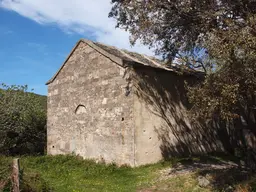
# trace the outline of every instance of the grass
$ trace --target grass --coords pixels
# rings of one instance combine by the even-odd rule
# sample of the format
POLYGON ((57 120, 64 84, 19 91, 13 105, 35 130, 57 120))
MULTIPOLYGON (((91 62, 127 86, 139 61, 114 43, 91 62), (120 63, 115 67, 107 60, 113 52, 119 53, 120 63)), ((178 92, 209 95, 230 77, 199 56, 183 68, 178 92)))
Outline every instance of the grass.
POLYGON ((9 179, 11 171, 11 159, 3 156, 4 157, 0 157, 0 192, 2 188, 2 191, 6 191, 7 192, 10 187, 10 179, 9 179))
MULTIPOLYGON (((20 158, 22 182, 22 192, 46 192, 50 191, 63 192, 79 192, 96 191, 103 192, 107 191, 114 192, 154 192, 188 192, 193 191, 198 192, 225 191, 226 186, 230 185, 230 180, 238 178, 234 183, 234 186, 237 192, 247 192, 256 190, 256 177, 249 177, 243 180, 236 176, 245 177, 238 172, 238 170, 231 170, 218 172, 214 171, 207 172, 214 180, 218 182, 216 186, 215 185, 205 188, 201 188, 198 186, 197 179, 198 175, 204 175, 207 173, 195 172, 188 174, 180 175, 173 177, 162 177, 161 170, 169 167, 178 163, 191 163, 194 161, 212 162, 213 158, 208 158, 175 159, 169 162, 164 162, 135 168, 125 167, 118 167, 113 164, 109 165, 99 164, 89 160, 83 160, 82 158, 74 156, 43 156, 33 157, 29 156, 20 158), (227 183, 224 182, 226 177, 227 183)), ((10 173, 10 164, 13 158, 0 156, 0 189, 1 187, 1 182, 6 181, 6 179, 10 173)), ((2 191, 9 191, 7 186, 11 183, 6 182, 6 189, 2 191)), ((214 160, 219 161, 215 157, 214 160)))
MULTIPOLYGON (((70 156, 41 156, 39 157, 21 157, 20 162, 22 171, 23 191, 58 191, 62 192, 67 191, 73 192, 90 191, 125 191, 136 191, 137 187, 144 185, 144 186, 151 185, 151 183, 156 176, 155 171, 168 166, 163 163, 147 166, 143 166, 138 168, 122 167, 119 168, 115 165, 111 165, 97 164, 89 160, 84 160, 78 157, 70 156)), ((1 157, 0 161, 2 166, 8 162, 5 157, 1 157)))
POLYGON ((185 175, 181 175, 164 180, 161 181, 156 183, 154 185, 147 189, 148 191, 163 192, 192 192, 190 191, 197 192, 209 192, 212 190, 208 188, 202 188, 197 185, 197 181, 195 175, 193 174, 187 174, 185 175))

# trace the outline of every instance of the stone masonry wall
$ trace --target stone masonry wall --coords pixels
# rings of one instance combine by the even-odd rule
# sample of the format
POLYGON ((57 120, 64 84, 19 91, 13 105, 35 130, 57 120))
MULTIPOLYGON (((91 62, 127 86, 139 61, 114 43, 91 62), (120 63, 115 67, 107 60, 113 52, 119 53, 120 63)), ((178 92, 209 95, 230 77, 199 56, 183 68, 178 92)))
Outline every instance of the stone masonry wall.
POLYGON ((85 43, 81 42, 54 81, 48 85, 48 114, 47 131, 48 147, 47 145, 48 154, 69 154, 73 153, 81 156, 85 158, 90 158, 111 163, 134 165, 134 132, 133 109, 133 96, 130 94, 126 94, 127 81, 123 78, 124 74, 124 69, 120 67, 85 43))
POLYGON ((134 72, 132 76, 134 88, 134 107, 135 129, 135 153, 136 165, 154 163, 162 159, 169 159, 170 157, 183 156, 187 156, 193 154, 198 154, 216 151, 222 151, 222 144, 217 134, 211 128, 204 126, 199 122, 193 121, 189 113, 190 107, 186 93, 185 82, 192 83, 197 81, 196 76, 180 75, 176 73, 167 71, 154 69, 149 67, 135 67, 134 72))

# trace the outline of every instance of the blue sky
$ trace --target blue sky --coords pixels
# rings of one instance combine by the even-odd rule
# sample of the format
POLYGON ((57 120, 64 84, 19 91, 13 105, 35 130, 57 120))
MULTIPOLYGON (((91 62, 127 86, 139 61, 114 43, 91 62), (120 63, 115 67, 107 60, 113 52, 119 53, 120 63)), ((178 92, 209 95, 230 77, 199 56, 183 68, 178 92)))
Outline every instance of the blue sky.
MULTIPOLYGON (((58 27, 40 25, 33 21, 23 17, 13 12, 2 10, 0 12, 1 23, 0 28, 0 42, 1 40, 0 49, 0 82, 10 84, 29 85, 29 88, 33 88, 36 93, 47 95, 47 87, 44 85, 47 80, 51 78, 51 77, 65 59, 72 47, 76 42, 82 36, 78 34, 67 34, 59 29, 58 27)), ((88 35, 88 36, 84 38, 94 39, 88 35)))
POLYGON ((132 48, 129 43, 129 34, 119 29, 115 29, 115 22, 106 17, 112 5, 106 0, 94 0, 92 4, 90 0, 76 0, 72 1, 66 0, 9 0, 0 0, 0 83, 22 85, 27 85, 37 93, 47 95, 47 87, 44 83, 51 78, 61 65, 77 41, 81 38, 85 38, 98 41, 119 47, 129 49, 135 51, 152 55, 152 52, 145 47, 139 44, 132 48))

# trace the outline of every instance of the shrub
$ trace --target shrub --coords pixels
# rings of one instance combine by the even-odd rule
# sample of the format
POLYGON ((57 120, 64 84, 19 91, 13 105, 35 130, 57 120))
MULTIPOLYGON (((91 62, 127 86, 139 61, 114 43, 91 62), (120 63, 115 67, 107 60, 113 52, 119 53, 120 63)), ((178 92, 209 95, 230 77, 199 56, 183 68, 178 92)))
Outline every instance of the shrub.
POLYGON ((13 155, 36 154, 42 154, 44 151, 46 140, 46 108, 42 104, 42 98, 38 95, 28 92, 28 86, 14 86, 16 85, 8 86, 2 83, 0 91, 0 153, 7 155, 13 155))

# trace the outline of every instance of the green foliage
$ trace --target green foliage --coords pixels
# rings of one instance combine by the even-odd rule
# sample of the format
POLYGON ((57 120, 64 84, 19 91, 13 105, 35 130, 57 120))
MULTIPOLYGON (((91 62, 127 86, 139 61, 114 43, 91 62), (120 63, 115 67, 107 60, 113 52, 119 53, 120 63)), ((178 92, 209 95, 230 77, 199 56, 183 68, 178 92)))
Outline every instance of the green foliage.
POLYGON ((46 110, 45 106, 46 105, 42 106, 43 101, 42 97, 39 97, 35 94, 27 92, 28 88, 27 86, 14 86, 16 85, 8 86, 2 83, 2 89, 0 89, 0 149, 0 153, 9 155, 34 154, 43 153, 46 141, 46 110))
POLYGON ((197 45, 203 45, 205 40, 212 31, 217 30, 227 30, 231 20, 234 21, 238 27, 243 26, 250 15, 255 13, 256 4, 254 0, 235 0, 231 1, 223 0, 171 0, 163 0, 159 1, 149 0, 145 1, 133 0, 112 0, 113 6, 109 16, 115 18, 117 22, 117 27, 127 29, 131 34, 131 43, 133 43, 137 40, 141 40, 145 44, 156 48, 156 52, 164 54, 168 58, 174 57, 178 51, 190 50, 197 45))
MULTIPOLYGON (((20 158, 21 170, 21 189, 25 192, 43 192, 58 191, 63 192, 67 191, 76 192, 107 191, 112 192, 159 191, 174 191, 172 192, 195 191, 205 192, 214 191, 224 191, 227 187, 232 186, 235 191, 241 191, 238 189, 244 189, 244 191, 255 191, 255 186, 256 180, 255 175, 251 175, 243 171, 236 167, 219 170, 213 169, 200 169, 182 174, 178 174, 174 172, 170 173, 170 165, 178 171, 191 169, 200 165, 200 163, 204 163, 204 166, 209 163, 210 168, 213 164, 220 165, 224 161, 231 162, 233 157, 226 156, 219 157, 211 156, 201 156, 178 159, 180 158, 173 159, 169 162, 161 162, 156 164, 143 166, 135 168, 131 168, 126 166, 122 167, 118 167, 113 164, 108 165, 104 164, 97 164, 90 160, 83 160, 82 158, 74 156, 65 156, 59 155, 57 156, 30 156, 20 158), (198 186, 197 176, 207 174, 213 185, 207 188, 202 188, 198 186)), ((12 158, 8 157, 0 156, 0 171, 9 166, 12 158)), ((9 184, 6 184, 6 190, 9 184)))
POLYGON ((256 64, 256 2, 253 0, 236 0, 232 1, 220 0, 216 1, 210 0, 171 0, 155 1, 151 0, 147 1, 129 0, 112 0, 113 6, 109 16, 115 18, 117 22, 117 27, 123 28, 127 30, 131 33, 131 44, 139 39, 145 44, 156 48, 156 53, 160 53, 171 62, 173 58, 178 58, 180 63, 190 68, 197 69, 199 68, 206 73, 205 80, 202 84, 189 89, 190 102, 194 104, 193 113, 205 121, 215 119, 242 124, 248 127, 252 133, 256 136, 255 123, 256 125, 256 64), (195 57, 195 50, 204 50, 204 53, 199 53, 200 58, 195 57), (243 119, 242 123, 239 118, 243 119))
POLYGON ((211 55, 215 58, 218 68, 212 73, 207 75, 204 84, 192 89, 190 93, 192 102, 195 103, 195 108, 200 109, 204 117, 210 117, 218 115, 223 119, 228 120, 243 116, 247 124, 252 124, 250 117, 254 118, 256 110, 255 111, 256 102, 255 98, 256 82, 255 78, 256 72, 256 64, 255 66, 256 58, 256 37, 253 31, 255 26, 256 18, 255 16, 248 16, 244 22, 246 22, 243 27, 240 27, 231 19, 227 25, 228 29, 226 30, 216 30, 211 33, 211 37, 206 41, 206 45, 211 55), (196 98, 195 98, 199 91, 201 94, 196 98))
POLYGON ((0 191, 2 190, 4 192, 8 192, 10 191, 11 183, 11 177, 10 179, 11 171, 12 171, 11 168, 11 164, 12 162, 10 158, 3 156, 0 155, 0 191))
MULTIPOLYGON (((137 187, 151 185, 156 175, 156 171, 168 166, 167 163, 143 166, 138 168, 122 167, 118 167, 113 164, 106 165, 104 164, 97 164, 91 160, 83 160, 82 158, 74 156, 65 156, 60 155, 56 156, 46 156, 20 157, 20 163, 22 171, 22 187, 23 191, 57 191, 63 192, 68 191, 72 192, 79 191, 79 192, 86 191, 95 191, 126 192, 136 191, 137 187)), ((0 163, 2 159, 0 156, 0 163)), ((6 163, 5 167, 9 165, 6 163)))
POLYGON ((3 178, 4 179, 8 178, 11 172, 11 159, 3 156, 0 156, 0 160, 1 158, 0 163, 0 182, 3 178))
POLYGON ((224 0, 164 0, 158 1, 150 0, 146 1, 132 0, 112 0, 113 6, 109 16, 115 18, 117 22, 117 27, 123 28, 127 30, 131 33, 131 42, 132 44, 139 40, 146 45, 155 48, 156 53, 163 54, 161 55, 171 63, 175 57, 181 67, 204 71, 206 76, 203 81, 192 87, 188 87, 188 94, 190 102, 193 106, 191 111, 192 117, 198 119, 208 127, 215 128, 216 132, 223 133, 223 130, 230 137, 226 139, 230 144, 228 151, 232 153, 238 151, 246 157, 248 162, 256 162, 255 140, 256 136, 256 22, 256 4, 255 0, 234 0, 230 1, 224 0))

